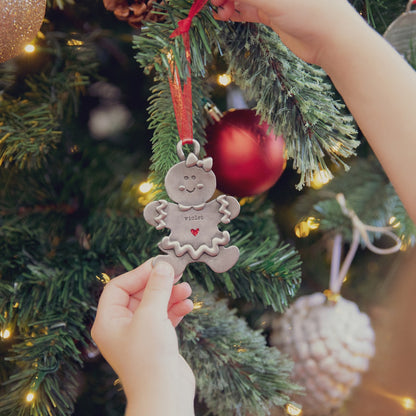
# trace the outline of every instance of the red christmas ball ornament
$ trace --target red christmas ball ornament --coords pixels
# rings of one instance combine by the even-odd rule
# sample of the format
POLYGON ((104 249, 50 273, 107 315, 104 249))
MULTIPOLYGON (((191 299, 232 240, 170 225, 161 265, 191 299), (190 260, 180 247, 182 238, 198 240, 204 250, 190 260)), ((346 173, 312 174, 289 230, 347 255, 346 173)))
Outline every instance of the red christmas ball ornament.
POLYGON ((213 170, 216 176, 218 189, 224 193, 240 197, 250 196, 259 194, 271 188, 277 181, 281 175, 286 165, 284 140, 282 136, 277 136, 268 131, 269 127, 267 123, 261 123, 260 116, 256 115, 255 111, 248 109, 241 110, 231 110, 227 112, 214 124, 209 125, 206 130, 207 142, 205 149, 208 155, 214 159, 213 170))

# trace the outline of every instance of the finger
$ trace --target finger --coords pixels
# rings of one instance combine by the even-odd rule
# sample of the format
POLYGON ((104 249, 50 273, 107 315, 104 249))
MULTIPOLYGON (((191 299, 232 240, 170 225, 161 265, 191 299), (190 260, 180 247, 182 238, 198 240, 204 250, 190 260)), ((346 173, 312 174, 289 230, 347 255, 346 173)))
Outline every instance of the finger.
MULTIPOLYGON (((184 282, 173 286, 169 302, 168 308, 174 304, 187 298, 192 294, 192 290, 188 282, 184 282)), ((142 301, 144 290, 141 291, 131 296, 130 297, 129 302, 127 308, 134 313, 135 311, 142 301)))
POLYGON ((190 285, 186 282, 185 282, 178 284, 173 287, 171 295, 168 306, 168 309, 173 305, 187 298, 192 294, 192 290, 190 285))
POLYGON ((150 274, 149 280, 143 294, 141 305, 141 307, 151 309, 154 314, 158 314, 162 317, 167 315, 167 309, 173 286, 174 278, 174 270, 171 265, 160 260, 153 268, 150 274))
POLYGON ((193 303, 191 299, 186 299, 182 301, 177 303, 171 307, 168 311, 168 317, 170 320, 173 326, 176 327, 180 322, 183 318, 183 317, 189 313, 193 310, 193 303))
POLYGON ((111 280, 106 285, 100 298, 100 303, 107 304, 115 303, 127 305, 129 296, 133 295, 141 290, 145 287, 150 275, 151 269, 152 271, 151 259, 138 267, 111 280), (122 303, 121 300, 126 301, 126 303, 122 303))
POLYGON ((242 5, 237 8, 232 8, 229 6, 225 6, 218 9, 217 12, 213 12, 213 16, 218 20, 228 21, 230 20, 236 22, 261 22, 258 14, 258 10, 255 6, 247 5, 242 5))
POLYGON ((213 12, 214 17, 220 20, 226 20, 224 21, 230 20, 231 16, 235 13, 234 1, 227 1, 225 2, 220 3, 222 4, 217 4, 218 7, 216 11, 213 12))
POLYGON ((113 279, 105 286, 100 298, 98 305, 96 320, 99 324, 102 321, 106 322, 114 319, 131 317, 131 311, 129 311, 128 307, 131 295, 143 289, 148 281, 152 268, 151 263, 151 259, 137 268, 121 275, 113 279))

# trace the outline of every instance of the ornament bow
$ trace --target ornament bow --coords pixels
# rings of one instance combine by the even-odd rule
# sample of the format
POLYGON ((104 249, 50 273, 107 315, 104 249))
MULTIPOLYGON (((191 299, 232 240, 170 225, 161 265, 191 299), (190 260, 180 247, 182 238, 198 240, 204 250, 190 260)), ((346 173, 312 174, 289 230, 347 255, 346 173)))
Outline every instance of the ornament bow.
POLYGON ((213 160, 211 157, 205 158, 201 160, 193 153, 191 151, 188 156, 185 163, 186 167, 190 167, 197 166, 203 169, 204 171, 209 172, 212 168, 213 164, 213 160))

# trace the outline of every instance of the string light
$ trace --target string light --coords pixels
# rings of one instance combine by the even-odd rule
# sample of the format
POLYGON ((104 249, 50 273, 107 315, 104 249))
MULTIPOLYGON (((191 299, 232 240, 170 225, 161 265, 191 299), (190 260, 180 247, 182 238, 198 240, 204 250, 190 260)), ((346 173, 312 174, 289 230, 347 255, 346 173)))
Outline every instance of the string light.
POLYGON ((109 282, 110 282, 111 278, 105 273, 101 273, 101 275, 97 275, 96 277, 99 281, 105 285, 106 284, 109 282))
POLYGON ((306 221, 301 221, 300 223, 296 224, 295 229, 294 228, 295 233, 298 238, 304 238, 310 235, 310 231, 309 227, 306 221))
POLYGON ((415 410, 416 408, 414 399, 413 399, 409 397, 404 397, 399 400, 399 401, 402 407, 407 410, 415 410))
POLYGON ((193 309, 196 310, 201 309, 203 306, 203 302, 201 301, 197 302, 194 302, 194 306, 193 309))
POLYGON ((83 41, 75 39, 71 39, 67 41, 67 45, 70 46, 81 46, 85 43, 83 41))
POLYGON ((402 236, 401 239, 401 246, 400 250, 403 251, 405 251, 409 249, 409 247, 413 246, 414 242, 414 238, 413 236, 411 237, 402 236))
POLYGON ((3 339, 9 339, 11 336, 11 331, 8 329, 3 330, 5 331, 0 331, 0 337, 3 339))
POLYGON ((219 74, 217 77, 217 83, 220 85, 225 87, 231 84, 232 80, 232 79, 231 75, 230 75, 226 73, 222 74, 219 74))
POLYGON ((302 409, 291 403, 288 403, 286 406, 286 413, 291 416, 298 416, 302 414, 302 409))
POLYGON ((171 63, 173 59, 173 55, 172 51, 168 51, 166 55, 169 63, 171 63))
POLYGON ((35 395, 34 392, 29 392, 26 396, 26 402, 30 403, 35 399, 35 395))
POLYGON ((149 192, 153 189, 154 185, 153 183, 146 181, 148 182, 144 182, 139 185, 139 191, 144 194, 149 192))
POLYGON ((370 389, 371 390, 377 394, 386 398, 390 399, 394 401, 406 410, 411 411, 412 411, 416 410, 416 404, 415 400, 411 397, 407 396, 402 396, 395 394, 389 392, 379 387, 375 386, 371 386, 370 389))
POLYGON ((311 184, 312 188, 317 190, 321 188, 328 183, 329 183, 332 178, 332 176, 328 171, 324 170, 320 170, 314 174, 314 176, 311 182, 311 184))
POLYGON ((304 238, 308 236, 309 236, 310 232, 318 229, 320 224, 319 225, 319 220, 314 217, 310 217, 305 220, 302 221, 297 224, 296 225, 294 230, 297 237, 300 238, 304 238))
POLYGON ((320 224, 319 225, 319 220, 318 220, 314 217, 309 217, 306 222, 310 230, 316 230, 318 229, 320 224))
POLYGON ((27 53, 33 53, 35 50, 35 46, 32 44, 28 44, 24 47, 24 51, 27 53))
POLYGON ((401 225, 400 220, 399 222, 395 216, 392 216, 389 220, 389 225, 393 228, 397 228, 401 225))

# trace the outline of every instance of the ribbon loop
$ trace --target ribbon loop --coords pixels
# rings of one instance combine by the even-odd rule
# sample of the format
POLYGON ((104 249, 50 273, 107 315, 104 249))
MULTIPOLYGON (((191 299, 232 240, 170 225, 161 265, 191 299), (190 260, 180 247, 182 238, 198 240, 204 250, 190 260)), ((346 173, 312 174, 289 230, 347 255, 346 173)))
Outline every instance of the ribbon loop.
POLYGON ((183 40, 188 69, 188 74, 185 80, 182 88, 178 71, 176 64, 172 62, 171 67, 171 75, 169 78, 169 82, 172 99, 178 130, 179 137, 183 144, 189 144, 193 142, 193 121, 192 98, 191 58, 189 33, 193 19, 205 5, 208 0, 195 0, 190 9, 188 16, 178 22, 178 27, 171 33, 170 38, 174 38, 181 35, 183 40))
POLYGON ((183 34, 188 33, 191 27, 193 16, 188 16, 188 17, 178 22, 178 28, 174 30, 170 36, 170 38, 173 38, 183 34))
POLYGON ((336 195, 336 199, 340 206, 342 211, 346 216, 350 218, 353 226, 353 231, 357 232, 361 237, 366 247, 371 251, 377 254, 385 255, 394 253, 400 250, 402 243, 399 237, 391 231, 393 227, 378 227, 365 224, 361 221, 355 212, 347 207, 346 202, 345 196, 341 193, 336 195), (394 240, 397 243, 393 246, 388 248, 383 248, 377 247, 370 241, 369 232, 384 234, 394 240))

